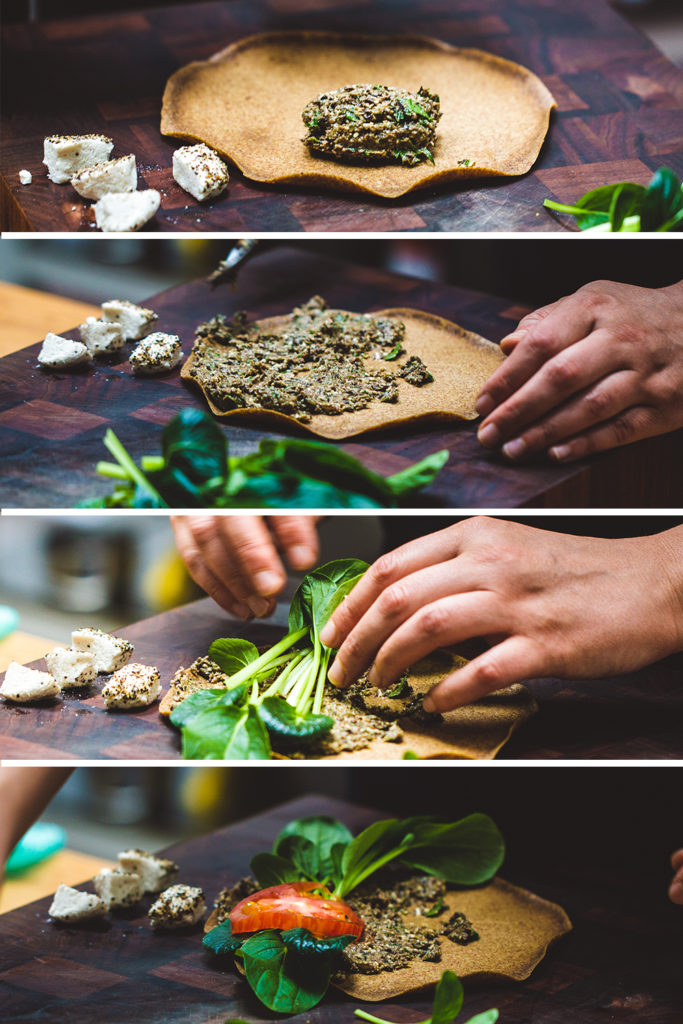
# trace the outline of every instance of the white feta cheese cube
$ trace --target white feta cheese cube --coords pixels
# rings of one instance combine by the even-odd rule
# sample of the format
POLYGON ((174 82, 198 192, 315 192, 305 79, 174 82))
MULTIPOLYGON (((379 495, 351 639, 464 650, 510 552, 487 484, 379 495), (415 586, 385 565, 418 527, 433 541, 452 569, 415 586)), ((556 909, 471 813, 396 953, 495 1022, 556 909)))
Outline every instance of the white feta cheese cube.
POLYGON ((122 870, 136 874, 141 878, 144 892, 157 893, 173 883, 179 872, 179 866, 170 859, 158 857, 140 849, 129 849, 118 854, 118 860, 122 870))
POLYGON ((133 153, 119 158, 98 163, 81 169, 71 178, 71 183, 76 192, 84 198, 97 200, 110 193, 127 193, 134 192, 137 188, 137 175, 136 160, 133 153))
POLYGON ((161 686, 159 672, 155 667, 134 663, 126 666, 116 671, 101 692, 107 709, 114 708, 121 709, 142 708, 150 705, 157 700, 161 692, 161 686))
POLYGON ((6 671, 4 680, 0 688, 0 695, 13 702, 24 703, 40 700, 57 696, 60 692, 60 685, 51 674, 39 671, 11 662, 6 671))
POLYGON ((111 193, 102 197, 94 206, 97 227, 104 232, 125 232, 138 230, 155 215, 160 205, 161 197, 158 191, 152 189, 128 193, 111 193))
POLYGON ((40 365, 55 369, 81 365, 92 361, 92 356, 86 345, 81 342, 68 339, 48 331, 38 355, 38 361, 40 365))
POLYGON ((124 336, 120 325, 93 317, 88 317, 85 322, 78 327, 82 340, 93 355, 107 354, 122 350, 124 343, 124 336))
POLYGON ((54 182, 60 184, 68 182, 81 169, 108 160, 114 145, 112 138, 98 134, 88 135, 54 135, 44 139, 44 163, 48 169, 48 177, 54 182))
POLYGON ((173 155, 173 177, 181 187, 199 201, 216 197, 225 190, 229 182, 228 167, 218 155, 204 143, 182 147, 176 150, 173 155))
POLYGON ((92 627, 82 627, 73 631, 71 636, 73 649, 80 651, 89 651, 94 657, 94 668, 97 673, 111 673, 127 664, 134 650, 134 646, 124 639, 92 627))
POLYGON ((201 888, 182 884, 176 884, 165 890, 151 906, 149 912, 149 918, 152 928, 168 930, 189 927, 199 922, 206 912, 204 893, 201 888))
POLYGON ((105 904, 98 896, 61 884, 55 894, 48 913, 54 920, 66 922, 80 921, 104 916, 106 912, 105 904))
POLYGON ((117 323, 121 326, 125 341, 138 341, 150 333, 158 315, 150 309, 136 305, 126 300, 109 300, 101 304, 104 320, 117 323))
POLYGON ((171 335, 160 332, 156 332, 142 339, 130 356, 130 363, 133 373, 137 375, 154 375, 169 371, 177 366, 181 361, 183 356, 180 339, 177 335, 171 335))
POLYGON ((59 685, 62 690, 87 685, 95 679, 94 657, 91 652, 57 646, 49 653, 44 656, 49 672, 59 685))
POLYGON ((143 895, 143 886, 141 877, 137 873, 127 872, 120 869, 103 868, 101 872, 93 879, 95 890, 108 909, 128 907, 137 903, 143 895))
POLYGON ((22 185, 27 185, 32 183, 32 176, 31 172, 26 169, 21 169, 19 172, 19 180, 22 185))

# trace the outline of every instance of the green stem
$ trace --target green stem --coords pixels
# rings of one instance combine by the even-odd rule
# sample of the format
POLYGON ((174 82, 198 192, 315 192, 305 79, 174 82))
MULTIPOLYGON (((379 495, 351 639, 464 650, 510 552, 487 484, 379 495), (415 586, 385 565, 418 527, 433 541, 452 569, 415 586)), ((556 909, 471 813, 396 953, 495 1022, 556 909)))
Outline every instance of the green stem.
POLYGON ((158 501, 161 507, 168 507, 156 490, 149 482, 145 476, 134 462, 111 428, 107 428, 104 439, 104 445, 117 461, 122 468, 126 470, 130 478, 141 488, 150 492, 158 501))
MULTIPOLYGON (((312 662, 312 651, 309 651, 306 656, 295 670, 282 689, 281 694, 287 700, 295 689, 301 686, 302 680, 306 677, 312 662)), ((301 691, 297 689, 297 693, 301 691)))
POLYGON ((323 648, 323 656, 312 709, 313 714, 320 714, 321 710, 329 662, 332 652, 330 648, 323 648))
POLYGON ((113 463, 106 461, 99 461, 96 465, 96 472, 100 475, 106 477, 123 480, 130 481, 130 475, 117 463, 113 463))
POLYGON ((314 649, 314 661, 305 686, 302 691, 296 705, 296 710, 302 715, 307 713, 309 709, 309 704, 317 679, 320 662, 321 645, 317 642, 314 649))
POLYGON ((270 686, 259 699, 258 703, 260 703, 267 697, 274 696, 278 694, 284 686, 287 680, 291 675, 294 669, 301 661, 305 656, 305 652, 301 651, 292 656, 287 665, 270 686))
POLYGON ((543 205, 547 208, 560 212, 567 213, 576 216, 604 216, 607 222, 609 220, 609 213, 605 211, 600 211, 590 210, 580 207, 561 204, 549 199, 545 199, 543 205))
POLYGON ((373 860, 368 867, 356 872, 349 878, 342 878, 334 891, 333 895, 342 898, 355 888, 370 875, 376 872, 387 863, 399 857, 411 847, 407 846, 395 848, 383 857, 373 860))
POLYGON ((140 463, 142 470, 147 473, 152 472, 158 472, 164 469, 165 465, 165 459, 163 456, 143 455, 141 458, 140 463))
POLYGON ((354 1012, 356 1016, 366 1021, 368 1021, 372 1024, 391 1024, 384 1019, 374 1016, 360 1009, 356 1009, 354 1012))
POLYGON ((262 655, 247 665, 229 678, 229 689, 251 680, 255 673, 266 667, 271 666, 276 662, 280 655, 296 644, 308 631, 308 627, 303 626, 300 630, 289 634, 262 655))

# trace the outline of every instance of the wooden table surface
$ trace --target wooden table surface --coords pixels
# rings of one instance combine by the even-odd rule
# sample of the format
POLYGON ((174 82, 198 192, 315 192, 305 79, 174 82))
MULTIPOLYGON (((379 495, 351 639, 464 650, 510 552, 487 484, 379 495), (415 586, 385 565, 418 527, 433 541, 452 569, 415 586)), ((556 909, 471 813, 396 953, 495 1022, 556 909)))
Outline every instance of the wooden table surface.
MULTIPOLYGON (((158 440, 162 426, 184 407, 206 408, 199 391, 182 382, 178 372, 156 378, 132 378, 127 361, 113 365, 100 363, 84 372, 58 373, 41 371, 36 362, 39 343, 0 359, 0 449, 4 453, 0 490, 1 507, 64 507, 110 492, 109 484, 94 474, 97 460, 108 457, 101 438, 111 426, 134 458, 159 451, 158 440)), ((527 465, 511 465, 501 456, 486 452, 476 440, 476 423, 397 428, 347 441, 342 448, 386 476, 431 453, 446 447, 452 455, 437 479, 418 500, 419 507, 486 508, 541 507, 677 507, 683 505, 683 477, 672 470, 680 461, 683 431, 638 443, 564 467, 541 459, 527 465)), ((197 324, 219 312, 231 313, 242 307, 254 318, 284 312, 319 292, 333 305, 361 311, 407 305, 443 316, 498 342, 526 310, 505 300, 460 288, 338 262, 316 254, 276 248, 258 256, 242 268, 236 292, 224 285, 213 291, 202 279, 176 287, 146 301, 159 313, 158 329, 179 334, 188 355, 197 324)), ((232 455, 252 451, 260 438, 278 436, 276 431, 241 425, 225 426, 232 455)))
MULTIPOLYGON (((3 1011, 14 1023, 38 1024, 66 1020, 73 1024, 125 1019, 130 1024, 222 1024, 230 1016, 257 1022, 272 1021, 275 1017, 262 1007, 230 966, 220 967, 200 946, 201 931, 151 934, 145 915, 116 918, 99 928, 55 927, 47 922, 48 898, 0 916, 0 982, 3 986, 3 1011)), ((462 1019, 496 1006, 503 1024, 678 1024, 682 991, 680 972, 680 911, 670 905, 646 902, 640 894, 639 880, 619 871, 607 877, 587 865, 565 864, 559 850, 557 860, 548 866, 547 877, 512 877, 508 879, 564 906, 575 929, 556 944, 526 982, 468 982, 462 1019)), ((311 814, 330 814, 342 820, 355 832, 383 815, 340 801, 310 795, 214 833, 173 846, 165 852, 181 865, 183 879, 203 887, 212 900, 223 886, 246 874, 254 852, 269 848, 276 835, 290 819, 311 814)), ((294 1024, 351 1024, 356 1001, 331 988, 322 1003, 312 1010, 286 1019, 294 1024)), ((424 1020, 431 1008, 431 998, 419 994, 386 1004, 365 1004, 368 1011, 403 1023, 424 1020)))
POLYGON ((604 0, 376 0, 359 4, 347 0, 236 0, 230 3, 193 3, 168 8, 8 26, 5 31, 3 148, 0 166, 6 211, 4 227, 10 230, 93 231, 92 209, 70 187, 51 184, 41 163, 43 137, 56 133, 105 132, 115 140, 117 154, 137 154, 141 185, 162 191, 162 208, 145 230, 162 231, 470 231, 551 231, 570 226, 541 207, 546 196, 570 203, 591 187, 627 179, 646 184, 656 168, 664 163, 683 175, 683 73, 604 0), (396 201, 252 183, 234 169, 225 195, 201 207, 174 183, 170 169, 176 141, 159 135, 160 105, 165 82, 174 71, 191 60, 204 59, 234 41, 259 31, 302 28, 424 34, 458 46, 479 48, 528 66, 544 81, 558 101, 549 136, 533 171, 522 178, 428 188, 396 201), (17 174, 23 167, 33 172, 33 185, 21 186, 17 174))
POLYGON ((24 872, 4 878, 0 890, 0 915, 53 894, 59 884, 77 886, 90 879, 105 867, 115 867, 114 862, 77 851, 66 849, 62 849, 24 872))
MULTIPOLYGON (((527 684, 539 703, 539 712, 515 733, 498 757, 511 759, 586 758, 683 759, 683 736, 679 727, 683 710, 683 655, 676 655, 638 672, 605 680, 534 680, 527 684)), ((104 682, 99 678, 92 696, 82 697, 67 693, 62 700, 35 706, 18 706, 0 702, 0 757, 7 759, 146 759, 153 761, 180 758, 179 732, 159 718, 158 705, 136 712, 107 713, 99 692, 104 682)), ((242 636, 259 646, 272 645, 283 636, 283 629, 265 622, 242 623, 227 617, 208 597, 119 630, 136 645, 133 660, 158 667, 165 690, 176 670, 206 653, 211 642, 221 636, 242 636)), ((45 670, 41 660, 33 666, 45 670)))

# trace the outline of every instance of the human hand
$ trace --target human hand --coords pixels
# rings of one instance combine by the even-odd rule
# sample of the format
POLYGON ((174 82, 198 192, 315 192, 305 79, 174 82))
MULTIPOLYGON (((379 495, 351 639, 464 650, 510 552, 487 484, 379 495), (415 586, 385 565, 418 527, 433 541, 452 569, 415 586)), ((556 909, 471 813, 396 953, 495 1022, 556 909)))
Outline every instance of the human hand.
POLYGON ((675 874, 669 889, 669 897, 675 904, 683 905, 683 849, 680 849, 672 855, 671 862, 675 874))
POLYGON ((600 280, 583 287, 575 293, 523 317, 517 329, 500 343, 508 357, 482 387, 475 408, 485 418, 477 431, 480 443, 487 448, 501 448, 505 455, 515 461, 543 451, 557 462, 569 462, 593 453, 683 427, 683 282, 667 288, 650 289, 600 280))
POLYGON ((318 558, 317 517, 302 515, 264 517, 256 515, 234 516, 199 515, 195 516, 170 516, 180 554, 194 580, 224 609, 242 619, 268 617, 274 610, 277 596, 286 584, 286 572, 279 551, 292 569, 307 570, 314 566, 318 558))
POLYGON ((480 636, 492 644, 488 650, 439 683, 425 700, 425 709, 444 711, 473 701, 493 691, 528 678, 547 676, 591 678, 634 670, 683 647, 683 526, 654 537, 614 540, 567 536, 507 521, 477 517, 413 541, 378 559, 335 611, 320 636, 325 645, 340 648, 328 676, 335 685, 346 686, 371 665, 370 683, 385 689, 413 664, 436 649, 480 636))

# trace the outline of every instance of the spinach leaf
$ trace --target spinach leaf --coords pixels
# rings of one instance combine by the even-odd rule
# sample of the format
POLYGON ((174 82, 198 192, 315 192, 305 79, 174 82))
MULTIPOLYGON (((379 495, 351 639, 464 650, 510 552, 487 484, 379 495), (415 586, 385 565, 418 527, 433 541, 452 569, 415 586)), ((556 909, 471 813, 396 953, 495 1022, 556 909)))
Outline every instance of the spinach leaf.
POLYGON ((683 222, 683 186, 675 173, 669 168, 661 167, 655 173, 647 187, 631 182, 623 182, 602 186, 586 193, 573 205, 561 204, 547 198, 543 203, 547 208, 575 216, 578 226, 583 230, 606 230, 611 232, 644 231, 666 232, 674 230, 679 223, 683 222))
POLYGON ((403 350, 403 345, 402 341, 398 341, 392 349, 381 357, 386 361, 392 361, 397 359, 400 355, 403 350))
POLYGON ((656 171, 643 198, 641 212, 641 231, 659 231, 666 230, 668 223, 672 220, 676 221, 677 215, 683 211, 683 193, 681 189, 681 183, 671 169, 663 167, 656 171))
POLYGON ((261 887, 265 888, 289 882, 300 881, 302 877, 298 868, 289 860, 281 856, 264 852, 254 856, 249 864, 252 873, 261 887))
POLYGON ((246 976, 251 988, 259 999, 269 1008, 280 1013, 292 1014, 304 1012, 318 1004, 328 989, 333 958, 303 956, 285 945, 279 932, 272 930, 259 932, 244 943, 241 948, 246 976))
POLYGON ((463 1024, 496 1024, 499 1018, 499 1011, 496 1009, 491 1009, 478 1014, 477 1014, 466 1022, 463 1024))
POLYGON ((351 935, 342 935, 330 938, 318 938, 305 928, 297 928, 281 932, 281 937, 284 944, 303 956, 332 956, 344 950, 355 938, 351 935))
POLYGON ((340 821, 324 815, 303 818, 289 823, 276 838, 273 849, 274 853, 281 853, 285 841, 292 836, 301 837, 311 842, 315 852, 314 878, 322 879, 334 874, 340 862, 341 851, 354 839, 351 833, 340 821))
POLYGON ((300 873, 300 878, 315 880, 321 877, 318 873, 318 867, 319 863, 314 845, 310 840, 298 835, 289 835, 280 842, 277 848, 278 854, 294 863, 300 873))
POLYGON ((312 713, 300 714, 285 700, 278 696, 272 696, 264 699, 260 707, 261 717, 268 730, 282 742, 297 746, 303 742, 310 741, 327 734, 335 723, 331 717, 325 715, 312 713))
POLYGON ((357 559, 339 559, 324 565, 309 573, 300 584, 291 602, 288 623, 290 631, 309 625, 314 633, 320 632, 327 621, 327 608, 337 589, 349 581, 356 581, 368 568, 367 563, 357 559))
POLYGON ((416 826, 414 840, 407 851, 401 855, 402 863, 459 885, 475 885, 483 883, 493 877, 503 862, 505 851, 503 837, 492 819, 486 815, 477 813, 469 816, 453 824, 440 824, 428 822, 416 826))
POLYGON ((182 756, 189 759, 218 760, 236 760, 269 759, 271 751, 267 731, 254 705, 249 704, 243 707, 223 706, 210 708, 190 718, 184 725, 182 737, 182 756))
POLYGON ((438 916, 444 911, 445 903, 443 897, 440 897, 438 901, 429 909, 423 912, 423 917, 434 917, 438 916))
POLYGON ((442 450, 426 457, 419 462, 387 478, 386 483, 393 495, 398 498, 411 495, 427 486, 440 471, 448 460, 450 453, 446 450, 442 450))
POLYGON ((259 657, 259 651, 253 643, 240 638, 222 638, 214 641, 209 648, 208 656, 213 661, 228 675, 233 675, 259 657))
POLYGON ((203 947, 215 955, 220 956, 234 953, 252 933, 241 933, 233 936, 230 920, 228 919, 216 926, 204 935, 202 942, 203 947))
MULTIPOLYGON (((452 972, 446 969, 436 986, 431 1015, 427 1020, 419 1022, 419 1024, 452 1024, 461 1011, 464 995, 462 985, 458 977, 452 972)), ((473 1016, 466 1024, 495 1024, 499 1016, 497 1008, 473 1016)), ((361 1009, 356 1009, 354 1015, 373 1024, 392 1024, 361 1009)))
POLYGON ((226 438, 222 430, 214 420, 198 409, 188 408, 183 410, 164 427, 161 438, 161 445, 167 466, 180 471, 194 484, 203 484, 215 478, 224 479, 226 472, 228 451, 226 438))
POLYGON ((229 736, 223 755, 224 760, 265 760, 270 759, 271 751, 267 730, 259 715, 258 708, 250 703, 235 724, 229 736))
POLYGON ((243 685, 230 690, 222 689, 209 689, 198 691, 189 695, 178 705, 173 710, 170 717, 172 724, 180 728, 184 727, 190 719, 201 713, 214 708, 225 707, 242 704, 246 699, 248 687, 243 685))

